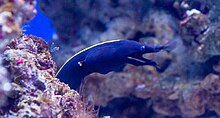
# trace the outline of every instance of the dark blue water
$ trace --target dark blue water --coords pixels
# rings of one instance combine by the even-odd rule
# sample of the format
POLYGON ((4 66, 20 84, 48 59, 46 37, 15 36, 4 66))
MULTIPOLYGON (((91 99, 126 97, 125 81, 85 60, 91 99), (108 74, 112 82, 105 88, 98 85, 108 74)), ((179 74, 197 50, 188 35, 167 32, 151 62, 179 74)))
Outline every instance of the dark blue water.
POLYGON ((47 41, 51 40, 53 33, 55 32, 51 23, 49 19, 42 13, 38 7, 38 5, 36 5, 37 13, 37 14, 31 21, 24 24, 23 27, 23 31, 21 31, 25 34, 32 35, 43 38, 46 42, 47 41))

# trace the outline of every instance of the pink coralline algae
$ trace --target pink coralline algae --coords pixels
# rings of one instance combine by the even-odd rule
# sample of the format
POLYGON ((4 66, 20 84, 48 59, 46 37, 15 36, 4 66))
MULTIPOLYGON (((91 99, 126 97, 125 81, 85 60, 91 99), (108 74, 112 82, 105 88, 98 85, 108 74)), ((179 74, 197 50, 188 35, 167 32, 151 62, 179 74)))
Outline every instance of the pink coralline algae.
POLYGON ((75 91, 70 89, 67 85, 61 82, 56 78, 54 78, 55 73, 56 69, 56 65, 52 59, 46 43, 42 39, 32 36, 21 35, 21 36, 15 39, 8 45, 6 50, 4 53, 5 62, 11 75, 12 75, 11 80, 12 88, 10 97, 11 101, 8 103, 7 109, 2 108, 1 111, 5 111, 1 115, 5 117, 58 117, 67 118, 71 117, 78 118, 89 118, 96 117, 96 112, 91 105, 87 104, 83 101, 79 94, 75 91))
POLYGON ((16 61, 17 64, 21 64, 25 61, 21 58, 18 58, 16 61))
MULTIPOLYGON (((21 27, 24 22, 31 20, 31 18, 35 16, 36 12, 35 7, 36 1, 34 0, 1 0, 0 3, 0 100, 0 107, 6 107, 9 103, 10 99, 7 98, 11 95, 11 91, 12 86, 9 79, 10 75, 5 67, 3 61, 2 63, 3 57, 3 55, 2 54, 6 46, 11 40, 13 38, 18 36, 19 35, 21 31, 21 27)), ((0 114, 2 114, 6 108, 2 108, 4 109, 1 109, 0 114)), ((21 61, 18 61, 18 63, 21 63, 21 61)))

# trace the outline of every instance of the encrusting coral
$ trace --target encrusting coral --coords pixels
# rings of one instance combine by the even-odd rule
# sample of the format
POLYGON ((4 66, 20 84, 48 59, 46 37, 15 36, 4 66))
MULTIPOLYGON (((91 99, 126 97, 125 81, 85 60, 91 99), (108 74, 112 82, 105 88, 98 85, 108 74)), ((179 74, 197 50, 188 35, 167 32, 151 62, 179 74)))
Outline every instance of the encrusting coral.
POLYGON ((11 80, 12 84, 12 92, 10 97, 12 100, 9 104, 9 111, 6 111, 3 115, 7 117, 11 116, 22 117, 74 117, 79 118, 92 117, 96 117, 95 112, 91 106, 91 108, 83 102, 80 96, 76 91, 72 90, 65 84, 61 82, 56 78, 54 78, 55 73, 56 69, 56 65, 52 59, 46 43, 41 39, 34 36, 30 36, 22 35, 11 42, 4 53, 5 57, 5 61, 7 62, 9 71, 12 76, 11 80))
MULTIPOLYGON (((2 54, 6 46, 11 40, 13 38, 19 35, 21 31, 21 27, 23 23, 30 20, 36 13, 35 7, 36 1, 34 0, 9 0, 1 0, 0 3, 0 97, 1 101, 0 103, 0 107, 4 107, 8 105, 7 98, 9 96, 11 88, 11 85, 9 79, 9 75, 5 67, 4 65, 3 67, 2 56, 3 58, 2 54)), ((3 111, 0 112, 2 114, 3 111)))

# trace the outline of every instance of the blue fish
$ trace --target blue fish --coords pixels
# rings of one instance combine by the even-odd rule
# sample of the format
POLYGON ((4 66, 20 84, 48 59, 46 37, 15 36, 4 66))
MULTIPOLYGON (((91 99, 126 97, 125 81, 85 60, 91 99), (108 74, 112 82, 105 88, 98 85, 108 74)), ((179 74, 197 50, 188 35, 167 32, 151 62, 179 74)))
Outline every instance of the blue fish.
POLYGON ((84 77, 94 72, 104 74, 113 71, 117 72, 122 71, 123 67, 127 64, 131 64, 136 66, 140 66, 149 65, 153 66, 159 71, 160 68, 156 62, 145 58, 143 58, 143 54, 148 53, 153 53, 161 51, 161 50, 170 51, 174 48, 175 43, 171 42, 169 42, 166 44, 162 46, 158 45, 149 45, 130 40, 112 40, 104 42, 103 42, 89 47, 77 53, 68 59, 59 70, 56 75, 56 77, 60 79, 62 81, 67 84, 73 89, 78 89, 84 77))

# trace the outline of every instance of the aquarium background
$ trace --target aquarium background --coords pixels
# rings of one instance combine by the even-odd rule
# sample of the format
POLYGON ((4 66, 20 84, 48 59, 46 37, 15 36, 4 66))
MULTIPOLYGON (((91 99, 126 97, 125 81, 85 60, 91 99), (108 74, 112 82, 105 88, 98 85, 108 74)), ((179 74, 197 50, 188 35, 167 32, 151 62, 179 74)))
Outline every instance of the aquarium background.
MULTIPOLYGON (((93 118, 97 117, 126 118, 178 118, 195 117, 202 118, 211 117, 216 118, 220 117, 220 23, 220 0, 214 0, 211 1, 203 0, 94 0, 4 0, 0 2, 0 53, 0 113, 1 117, 54 117, 93 118), (61 82, 55 75, 64 62, 79 51, 87 47, 95 44, 114 39, 126 39, 135 41, 146 44, 157 45, 163 45, 172 41, 176 42, 176 48, 169 52, 163 51, 156 53, 145 54, 144 58, 155 60, 164 71, 158 72, 153 66, 136 66, 128 64, 119 72, 111 72, 106 74, 94 73, 85 77, 79 90, 75 90, 70 88, 67 83, 61 82)), ((74 83, 74 78, 69 79, 74 83)))
POLYGON ((37 12, 36 16, 31 20, 23 24, 22 29, 22 33, 29 35, 34 35, 42 38, 46 41, 48 41, 52 39, 53 34, 55 34, 55 32, 49 18, 43 14, 39 8, 38 3, 39 5, 39 0, 37 0, 36 8, 37 12))

